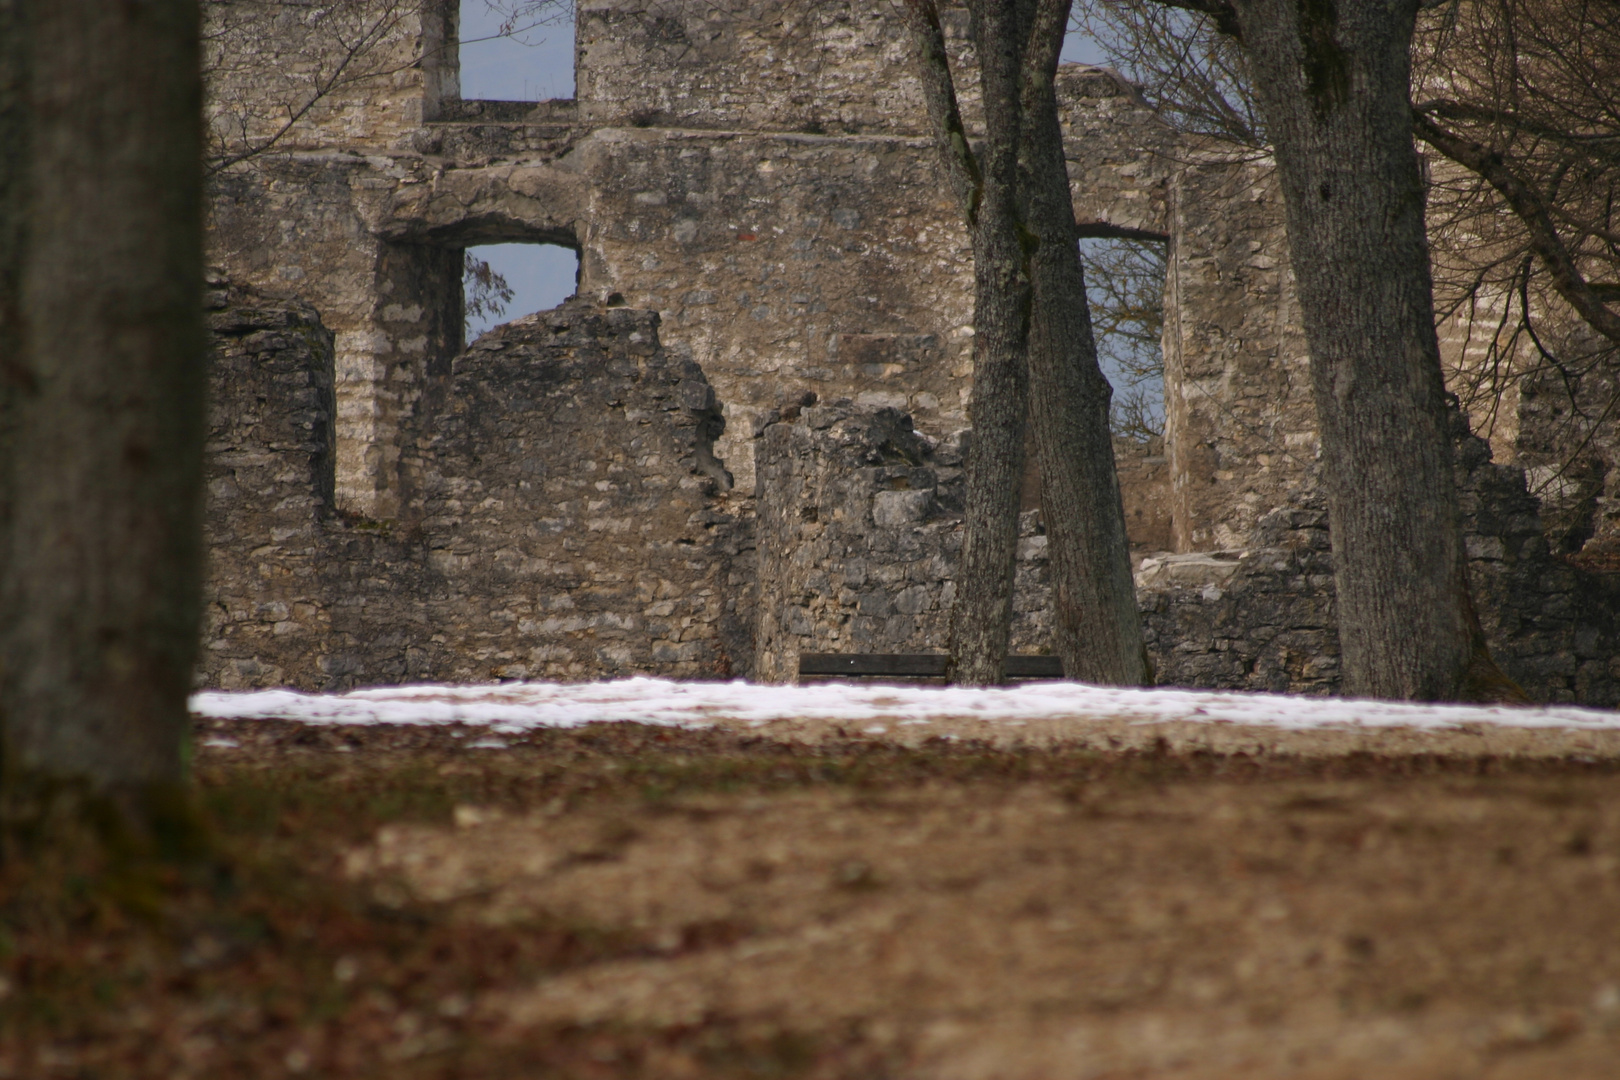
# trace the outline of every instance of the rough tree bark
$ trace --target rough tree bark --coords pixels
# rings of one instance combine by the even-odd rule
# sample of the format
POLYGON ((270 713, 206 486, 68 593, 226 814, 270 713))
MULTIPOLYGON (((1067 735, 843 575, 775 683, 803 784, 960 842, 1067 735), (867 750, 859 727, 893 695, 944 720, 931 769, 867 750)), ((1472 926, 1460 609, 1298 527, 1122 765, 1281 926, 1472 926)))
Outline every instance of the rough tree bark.
POLYGON ((993 134, 979 154, 974 154, 959 112, 937 8, 933 0, 907 0, 906 8, 917 42, 925 96, 949 180, 970 233, 975 264, 974 381, 969 413, 973 434, 967 455, 963 550, 950 629, 951 680, 968 686, 1001 684, 1010 630, 1028 379, 1025 349, 1031 315, 1031 291, 1019 234, 1016 201, 1018 134, 1018 58, 1014 50, 1016 3, 981 3, 973 6, 975 39, 989 37, 995 44, 980 51, 987 124, 993 134))
POLYGON ((1419 0, 1235 0, 1176 4, 1214 13, 1224 29, 1238 31, 1250 64, 1257 102, 1275 146, 1312 373, 1334 550, 1339 632, 1348 694, 1418 700, 1523 699, 1491 661, 1469 596, 1437 339, 1424 220, 1424 192, 1413 142, 1409 97, 1410 49, 1419 0))
POLYGON ((6 502, 0 520, 0 808, 14 837, 77 807, 103 818, 110 805, 136 830, 170 823, 182 790, 186 705, 198 626, 201 449, 204 430, 204 346, 201 321, 201 98, 196 0, 0 0, 0 95, 0 211, 7 266, 0 274, 3 413, 10 429, 0 479, 6 502))
POLYGON ((1043 479, 1043 506, 1052 554, 1055 642, 1069 677, 1135 685, 1150 678, 1137 610, 1107 416, 1110 389, 1096 366, 1053 84, 1070 0, 975 0, 968 5, 981 82, 986 131, 982 149, 975 154, 962 121, 935 0, 906 0, 924 93, 947 179, 969 229, 975 264, 975 357, 963 554, 951 627, 952 680, 969 686, 1001 683, 1009 635, 1025 420, 1031 420, 1043 479))
POLYGON ((1030 415, 1041 478, 1041 509, 1048 533, 1055 644, 1069 678, 1109 684, 1150 684, 1153 675, 1143 639, 1109 422, 1112 389, 1099 367, 1082 269, 1054 83, 1072 0, 1038 0, 1029 33, 1022 80, 1021 177, 1025 230, 1030 239, 1033 318, 1029 342, 1030 415))

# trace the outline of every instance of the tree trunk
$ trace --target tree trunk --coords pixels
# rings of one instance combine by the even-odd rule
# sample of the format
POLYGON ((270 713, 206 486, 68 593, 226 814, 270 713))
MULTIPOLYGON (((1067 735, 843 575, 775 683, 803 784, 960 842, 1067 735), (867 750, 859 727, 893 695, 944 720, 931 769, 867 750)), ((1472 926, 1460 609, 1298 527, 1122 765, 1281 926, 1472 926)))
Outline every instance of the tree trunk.
MULTIPOLYGON (((204 356, 201 317, 201 101, 196 0, 0 0, 6 69, 23 67, 21 112, 29 152, 8 160, 0 184, 0 232, 18 274, 0 278, 0 310, 18 313, 3 323, 5 415, 11 419, 0 490, 8 492, 0 552, 0 792, 10 827, 26 829, 66 801, 110 801, 143 825, 172 807, 183 776, 182 753, 199 612, 201 451, 204 428, 204 356)), ((0 108, 0 140, 15 140, 16 100, 0 108)))
POLYGON ((1047 529, 1052 591, 1054 642, 1068 678, 1108 684, 1140 685, 1153 682, 1135 592, 1109 420, 1112 389, 1098 367, 1053 82, 1071 0, 1040 0, 1025 61, 1022 112, 1022 172, 1026 229, 1035 242, 1031 262, 1034 313, 1029 343, 1030 415, 1041 478, 1041 510, 1047 529))
POLYGON ((962 685, 995 685, 1004 681, 1004 665, 1010 635, 1028 388, 1026 353, 1032 298, 1018 216, 1019 77, 1022 3, 981 1, 969 6, 980 63, 987 132, 977 210, 969 219, 975 266, 975 364, 969 416, 973 434, 967 457, 963 549, 950 628, 951 681, 962 685))
POLYGON ((1275 145, 1312 372, 1334 549, 1338 618, 1347 693, 1385 698, 1450 700, 1497 696, 1482 688, 1494 672, 1470 605, 1433 311, 1424 218, 1424 192, 1413 142, 1409 99, 1409 51, 1418 0, 1376 4, 1363 0, 1240 0, 1234 3, 1261 110, 1275 145))
POLYGON ((906 0, 924 91, 944 170, 970 232, 975 264, 975 359, 963 555, 951 625, 951 679, 965 685, 1001 683, 1010 630, 1025 422, 1031 419, 1043 477, 1043 507, 1050 541, 1056 645, 1069 677, 1138 685, 1150 679, 1130 569, 1123 514, 1107 421, 1110 388, 1097 368, 1053 84, 1070 0, 972 0, 969 5, 971 31, 980 67, 986 129, 982 152, 972 153, 960 116, 934 0, 906 0))
MULTIPOLYGON (((26 214, 21 166, 28 160, 23 94, 27 68, 20 14, 15 0, 0 0, 0 574, 10 563, 7 524, 10 518, 10 470, 6 464, 11 459, 14 389, 22 373, 20 364, 21 328, 20 312, 22 259, 26 214)), ((4 742, 0 739, 0 769, 4 763, 4 742)), ((4 723, 4 713, 0 710, 0 724, 4 723)))
POLYGON ((1107 418, 1111 390, 1097 367, 1053 84, 1070 0, 973 0, 969 5, 971 32, 979 61, 986 127, 983 151, 972 153, 959 113, 934 0, 906 0, 924 91, 946 175, 970 231, 975 265, 975 360, 963 556, 951 626, 951 680, 972 686, 1001 683, 1009 638, 1026 415, 1031 420, 1043 477, 1043 507, 1050 543, 1056 644, 1068 676, 1102 682, 1140 684, 1152 678, 1142 640, 1107 418))
POLYGON ((1018 55, 1013 46, 1019 4, 980 1, 969 7, 975 41, 980 44, 984 94, 991 137, 979 155, 971 150, 959 110, 935 0, 906 0, 904 8, 918 54, 918 69, 945 176, 971 235, 975 266, 974 380, 969 412, 973 435, 967 454, 963 550, 950 626, 950 681, 967 685, 1001 684, 1010 631, 1028 382, 1025 352, 1032 300, 1017 218, 1018 55), (982 44, 987 33, 998 43, 986 50, 982 44))

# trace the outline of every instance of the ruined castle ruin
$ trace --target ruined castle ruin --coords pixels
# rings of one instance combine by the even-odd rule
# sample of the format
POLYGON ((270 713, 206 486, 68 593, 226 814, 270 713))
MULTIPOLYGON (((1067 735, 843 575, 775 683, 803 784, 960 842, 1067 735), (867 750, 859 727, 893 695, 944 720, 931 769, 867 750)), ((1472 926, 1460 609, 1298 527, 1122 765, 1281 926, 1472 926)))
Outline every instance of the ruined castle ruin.
MULTIPOLYGON (((456 4, 447 0, 356 0, 394 13, 372 54, 373 74, 342 83, 289 121, 285 105, 332 44, 290 16, 218 36, 210 96, 222 166, 211 177, 209 308, 216 342, 207 523, 213 562, 202 678, 211 686, 337 688, 385 682, 628 676, 795 678, 800 652, 938 652, 952 598, 973 333, 969 245, 940 181, 903 34, 883 6, 791 0, 578 0, 576 101, 462 101, 458 93, 456 4), (463 250, 495 241, 563 244, 581 255, 577 298, 463 344, 463 250)), ((1171 684, 1331 693, 1338 678, 1329 539, 1315 479, 1317 441, 1279 193, 1267 160, 1175 133, 1111 70, 1069 65, 1058 79, 1071 179, 1083 236, 1151 239, 1166 244, 1164 445, 1119 445, 1128 524, 1144 555, 1139 594, 1160 679, 1171 684)), ((1458 415, 1458 458, 1478 605, 1505 667, 1539 698, 1620 703, 1620 603, 1612 580, 1554 556, 1519 467, 1499 463, 1458 415)), ((1022 525, 1015 648, 1047 652, 1044 535, 1033 495, 1022 525)), ((253 5, 210 4, 223 26, 253 5)), ((972 63, 956 23, 958 61, 972 63)))

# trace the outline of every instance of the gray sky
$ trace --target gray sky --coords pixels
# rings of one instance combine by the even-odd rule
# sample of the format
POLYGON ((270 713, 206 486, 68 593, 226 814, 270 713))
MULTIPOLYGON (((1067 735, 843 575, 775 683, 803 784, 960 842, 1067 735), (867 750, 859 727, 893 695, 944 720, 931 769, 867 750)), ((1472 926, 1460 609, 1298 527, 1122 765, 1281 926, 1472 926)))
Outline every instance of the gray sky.
MULTIPOLYGON (((461 0, 461 97, 470 100, 542 100, 574 96, 573 31, 572 23, 534 27, 514 38, 494 38, 501 20, 483 0, 461 0)), ((500 244, 471 249, 475 257, 486 260, 513 288, 514 296, 501 321, 554 307, 574 292, 578 258, 570 250, 548 245, 500 244)), ((1064 61, 1098 62, 1090 41, 1071 34, 1064 47, 1064 61)), ((494 324, 486 321, 469 326, 469 337, 475 337, 494 324)))

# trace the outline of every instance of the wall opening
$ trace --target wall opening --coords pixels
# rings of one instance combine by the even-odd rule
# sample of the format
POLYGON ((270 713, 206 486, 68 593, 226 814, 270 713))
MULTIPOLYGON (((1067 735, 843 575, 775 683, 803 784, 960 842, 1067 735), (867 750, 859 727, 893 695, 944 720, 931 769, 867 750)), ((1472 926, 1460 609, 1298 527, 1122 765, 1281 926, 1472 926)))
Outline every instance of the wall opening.
POLYGON ((553 244, 499 243, 465 249, 463 281, 465 339, 468 343, 494 326, 531 313, 553 309, 577 291, 580 253, 571 248, 553 244))
POLYGON ((460 0, 460 87, 462 100, 533 101, 574 98, 574 5, 573 0, 460 0))
POLYGON ((1163 304, 1167 253, 1167 243, 1152 240, 1087 238, 1079 241, 1100 365, 1113 388, 1111 423, 1116 436, 1141 442, 1163 438, 1164 426, 1163 304))

